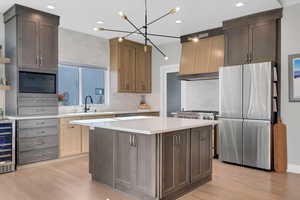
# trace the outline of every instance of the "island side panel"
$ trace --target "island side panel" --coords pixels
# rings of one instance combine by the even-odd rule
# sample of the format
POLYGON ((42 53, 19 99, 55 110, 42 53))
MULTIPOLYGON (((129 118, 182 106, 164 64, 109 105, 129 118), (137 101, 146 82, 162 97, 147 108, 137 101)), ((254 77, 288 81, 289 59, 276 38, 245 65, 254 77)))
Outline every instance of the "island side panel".
POLYGON ((115 131, 104 129, 98 128, 96 128, 90 132, 92 136, 91 135, 92 142, 91 153, 92 157, 90 158, 92 167, 91 172, 92 170, 92 177, 95 181, 114 187, 114 143, 115 131))
POLYGON ((152 200, 156 199, 156 135, 132 134, 134 133, 117 132, 116 139, 116 151, 115 168, 116 180, 115 178, 116 185, 116 189, 120 190, 127 193, 131 194, 141 199, 148 200, 152 200))

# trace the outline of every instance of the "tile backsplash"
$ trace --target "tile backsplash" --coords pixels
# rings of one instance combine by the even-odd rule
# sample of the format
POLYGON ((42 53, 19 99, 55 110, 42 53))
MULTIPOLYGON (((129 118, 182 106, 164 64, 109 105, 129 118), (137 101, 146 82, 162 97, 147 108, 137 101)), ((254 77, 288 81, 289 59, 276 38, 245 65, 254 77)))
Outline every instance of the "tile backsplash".
POLYGON ((181 86, 181 98, 182 106, 181 104, 182 109, 187 110, 199 110, 218 111, 219 107, 219 80, 202 80, 198 81, 182 81, 181 86))

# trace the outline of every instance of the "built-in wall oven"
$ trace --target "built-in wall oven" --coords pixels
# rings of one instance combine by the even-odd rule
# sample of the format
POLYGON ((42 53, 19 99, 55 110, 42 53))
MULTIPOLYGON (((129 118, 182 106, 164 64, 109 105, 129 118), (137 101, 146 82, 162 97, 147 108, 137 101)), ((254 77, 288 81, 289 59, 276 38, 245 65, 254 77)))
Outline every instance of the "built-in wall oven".
POLYGON ((17 102, 18 106, 17 114, 20 116, 35 116, 56 115, 58 112, 58 107, 57 88, 56 73, 45 73, 25 71, 19 71, 19 90, 17 98, 17 102))
POLYGON ((32 72, 20 71, 19 74, 19 93, 31 93, 50 94, 56 94, 56 88, 57 90, 56 81, 56 74, 54 73, 46 73, 32 72))

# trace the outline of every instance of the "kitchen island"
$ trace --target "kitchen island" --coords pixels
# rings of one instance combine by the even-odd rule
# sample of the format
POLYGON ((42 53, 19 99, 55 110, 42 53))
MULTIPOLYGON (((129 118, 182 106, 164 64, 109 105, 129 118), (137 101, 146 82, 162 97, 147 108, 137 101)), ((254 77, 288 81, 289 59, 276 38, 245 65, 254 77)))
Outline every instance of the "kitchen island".
POLYGON ((90 148, 89 169, 93 180, 108 185, 113 188, 132 195, 140 199, 154 200, 155 199, 175 199, 196 187, 211 180, 212 174, 212 165, 211 146, 212 126, 217 123, 214 121, 159 117, 147 117, 139 116, 137 117, 126 117, 102 119, 84 120, 73 121, 70 123, 90 127, 90 148))

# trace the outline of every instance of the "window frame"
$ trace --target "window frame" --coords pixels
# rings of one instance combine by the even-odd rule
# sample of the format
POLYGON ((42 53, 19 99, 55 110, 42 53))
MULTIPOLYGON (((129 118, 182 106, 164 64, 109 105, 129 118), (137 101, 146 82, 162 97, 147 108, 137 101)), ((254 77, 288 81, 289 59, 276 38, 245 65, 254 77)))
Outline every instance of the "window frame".
MULTIPOLYGON (((79 91, 78 96, 78 105, 59 105, 59 107, 68 107, 68 108, 72 107, 77 108, 75 107, 80 107, 84 106, 84 103, 82 99, 82 95, 83 91, 82 92, 83 85, 82 74, 82 70, 83 68, 102 69, 104 72, 104 84, 105 84, 104 88, 105 92, 104 99, 104 103, 102 104, 90 104, 90 103, 87 105, 92 105, 100 107, 109 105, 109 98, 110 90, 109 92, 110 85, 109 87, 110 82, 109 69, 105 67, 93 66, 94 65, 79 64, 67 62, 59 62, 58 67, 64 66, 67 67, 71 67, 78 68, 79 88, 78 86, 79 91)), ((57 89, 59 86, 58 77, 57 80, 57 89)), ((57 74, 59 73, 58 71, 57 74)))

